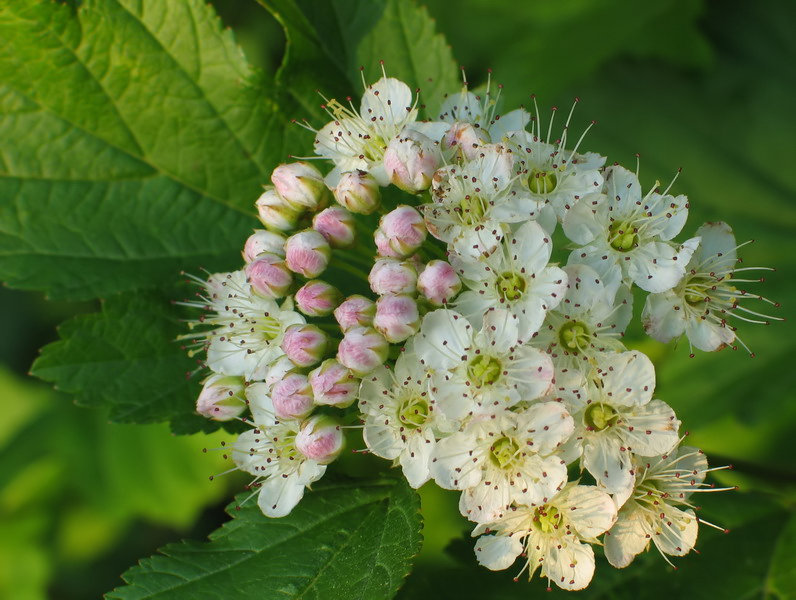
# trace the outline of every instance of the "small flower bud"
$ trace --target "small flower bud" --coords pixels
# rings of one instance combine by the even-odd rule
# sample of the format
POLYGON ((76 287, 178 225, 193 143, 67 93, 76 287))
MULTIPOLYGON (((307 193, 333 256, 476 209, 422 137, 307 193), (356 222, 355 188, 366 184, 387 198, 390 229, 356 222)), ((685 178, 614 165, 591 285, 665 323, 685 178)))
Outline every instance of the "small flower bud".
POLYGON ((208 418, 218 421, 228 421, 238 416, 246 409, 246 403, 244 391, 244 381, 243 377, 214 374, 206 380, 197 400, 196 409, 199 414, 208 418))
POLYGON ((411 193, 417 193, 430 188, 433 174, 439 166, 439 158, 437 149, 433 141, 424 135, 413 131, 406 131, 391 140, 386 149, 383 160, 384 168, 391 182, 404 191, 411 193))
POLYGON ((355 327, 346 332, 338 347, 337 359, 343 365, 349 368, 355 375, 360 377, 368 373, 386 361, 389 348, 389 344, 381 334, 371 327, 355 327))
POLYGON ((430 302, 433 306, 441 306, 446 303, 451 301, 459 292, 462 286, 460 278, 451 265, 445 261, 441 260, 432 260, 426 266, 418 278, 417 287, 420 294, 430 302))
POLYGON ((266 230, 256 230, 246 241, 242 254, 246 263, 252 262, 260 255, 267 252, 284 258, 284 246, 286 238, 281 234, 266 230))
POLYGON ((427 231, 423 217, 415 208, 405 205, 400 205, 380 219, 379 228, 383 233, 391 250, 399 256, 404 257, 412 253, 419 248, 426 239, 427 231))
POLYGON ((313 317, 325 316, 331 314, 342 300, 342 294, 333 286, 321 280, 313 280, 308 282, 297 291, 295 295, 295 301, 298 308, 303 314, 313 317))
POLYGON ((343 173, 334 191, 334 196, 338 203, 353 213, 362 214, 372 214, 380 205, 381 199, 379 186, 374 177, 366 172, 357 170, 352 172, 343 173))
POLYGON ((326 350, 328 340, 326 334, 317 326, 310 324, 296 324, 290 326, 286 329, 280 346, 287 356, 298 367, 309 367, 321 361, 326 350))
POLYGON ((270 230, 281 231, 290 231, 294 229, 298 220, 301 215, 301 211, 294 208, 278 195, 274 189, 269 188, 257 199, 256 204, 261 222, 270 230))
POLYGON ((473 124, 465 122, 457 122, 452 124, 449 130, 443 137, 440 143, 443 153, 450 161, 473 160, 482 152, 482 147, 490 142, 489 134, 482 128, 477 128, 473 124))
POLYGON ((313 219, 313 229, 322 234, 332 248, 343 248, 353 245, 355 238, 354 216, 346 209, 341 206, 333 206, 327 208, 315 215, 313 219))
POLYGON ((324 182, 323 176, 318 169, 306 162, 298 162, 278 165, 272 173, 271 180, 278 194, 289 204, 298 210, 314 210, 325 201, 328 194, 328 190, 324 182))
POLYGON ((312 388, 306 375, 296 373, 290 373, 272 386, 271 398, 276 416, 283 419, 296 419, 305 417, 311 413, 314 405, 314 400, 312 388))
POLYGON ((344 436, 339 424, 334 418, 326 415, 313 415, 303 423, 295 438, 295 445, 298 451, 307 458, 321 464, 329 464, 338 457, 344 446, 344 436))
POLYGON ((246 277, 255 293, 265 298, 277 298, 285 296, 288 292, 293 280, 292 273, 288 269, 283 258, 275 254, 269 253, 263 253, 254 261, 246 265, 245 270, 246 277))
POLYGON ((390 243, 390 239, 386 235, 380 228, 377 228, 374 233, 374 240, 379 257, 402 258, 401 254, 393 249, 390 243))
POLYGON ((417 271, 411 263, 388 258, 377 259, 369 274, 368 281, 373 292, 379 295, 390 294, 411 294, 416 292, 417 271))
POLYGON ((318 276, 327 268, 331 252, 329 244, 319 232, 309 229, 296 233, 288 238, 285 245, 286 264, 289 269, 308 278, 313 278, 318 276))
POLYGON ((365 326, 371 325, 375 314, 375 304, 372 300, 360 295, 352 295, 345 299, 334 311, 334 315, 342 331, 345 332, 354 327, 365 326))
POLYGON ((351 405, 356 398, 361 381, 353 375, 350 370, 341 364, 335 359, 327 359, 318 367, 309 373, 309 380, 312 387, 316 405, 328 405, 343 408, 351 405))
POLYGON ((409 295, 387 295, 381 297, 376 303, 376 312, 373 322, 373 326, 389 343, 398 343, 407 339, 418 331, 420 324, 420 317, 416 301, 409 295))

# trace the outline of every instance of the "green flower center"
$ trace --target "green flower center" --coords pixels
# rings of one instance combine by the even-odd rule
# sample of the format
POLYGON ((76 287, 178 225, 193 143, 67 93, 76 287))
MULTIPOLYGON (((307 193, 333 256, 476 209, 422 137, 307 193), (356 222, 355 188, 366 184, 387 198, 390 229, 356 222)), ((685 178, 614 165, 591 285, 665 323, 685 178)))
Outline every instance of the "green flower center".
POLYGON ((402 425, 409 429, 416 429, 422 426, 428 418, 430 410, 428 402, 421 396, 413 396, 404 400, 401 404, 398 411, 398 418, 402 425))
POLYGON ((584 323, 577 321, 569 321, 560 328, 559 333, 559 341, 562 347, 566 348, 574 354, 590 345, 590 332, 584 323))
POLYGON ((613 425, 618 421, 619 417, 618 413, 611 406, 600 403, 594 403, 587 408, 584 415, 584 423, 589 428, 597 431, 601 431, 613 425))
POLYGON ((496 283, 498 293, 501 298, 507 301, 515 301, 522 297, 526 289, 526 282, 524 277, 517 273, 513 272, 507 272, 498 276, 496 283))
POLYGON ((460 200, 457 211, 459 213, 459 217, 463 224, 472 226, 481 222, 486 212, 488 204, 487 201, 478 196, 470 196, 468 195, 460 200))
POLYGON ((276 318, 267 315, 256 318, 255 328, 268 341, 274 340, 282 331, 282 327, 280 323, 276 318))
POLYGON ((496 441, 492 446, 490 450, 490 458, 494 465, 501 469, 507 468, 511 466, 519 449, 519 445, 513 440, 507 437, 503 437, 496 441))
POLYGON ((563 519, 563 515, 556 507, 550 506, 543 506, 536 509, 534 515, 532 522, 535 528, 543 533, 548 534, 553 532, 560 527, 563 519))
POLYGON ((621 252, 627 252, 637 247, 639 242, 637 231, 630 223, 614 221, 609 228, 609 236, 608 241, 612 248, 621 252))
POLYGON ((502 370, 500 361, 493 357, 483 355, 479 355, 468 363, 467 370, 468 379, 477 387, 494 384, 499 379, 502 370))
POLYGON ((529 188, 532 193, 539 194, 552 193, 555 189, 558 182, 557 176, 554 171, 547 171, 533 168, 528 178, 528 182, 529 188))

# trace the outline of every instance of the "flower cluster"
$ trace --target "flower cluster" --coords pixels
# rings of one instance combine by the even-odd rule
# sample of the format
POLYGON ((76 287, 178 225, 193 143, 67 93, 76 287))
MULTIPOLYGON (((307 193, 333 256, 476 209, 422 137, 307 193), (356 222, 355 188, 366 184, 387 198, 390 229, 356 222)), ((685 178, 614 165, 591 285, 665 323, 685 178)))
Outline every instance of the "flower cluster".
POLYGON ((434 121, 418 121, 417 101, 406 84, 386 76, 365 89, 359 109, 330 100, 324 106, 332 120, 315 133, 314 153, 335 165, 326 176, 306 161, 280 165, 256 205, 264 227, 245 241, 242 270, 209 276, 195 305, 207 311, 187 336, 206 352, 207 377, 196 411, 214 420, 240 419, 250 427, 234 444, 231 455, 238 468, 251 474, 262 512, 271 517, 287 515, 343 448, 342 422, 360 422, 367 450, 398 465, 412 488, 430 481, 460 493, 460 512, 473 522, 477 560, 489 569, 506 569, 522 556, 523 569, 567 590, 587 587, 595 569, 593 545, 603 545, 608 562, 621 569, 652 544, 664 555, 682 556, 695 546, 698 520, 689 496, 707 489, 707 461, 699 450, 681 445, 680 421, 668 403, 655 397, 655 369, 648 356, 624 346, 623 335, 633 316, 633 287, 648 293, 641 317, 647 334, 664 343, 685 335, 691 347, 710 352, 740 342, 732 320, 764 321, 768 318, 747 307, 747 300, 768 301, 739 287, 737 248, 731 229, 724 223, 706 223, 690 238, 677 242, 688 216, 688 199, 656 184, 645 193, 635 172, 579 149, 583 136, 572 146, 568 137, 571 111, 559 138, 523 108, 499 116, 493 94, 476 95, 465 87, 447 98, 434 121), (570 253, 553 262, 553 237, 566 236, 570 253), (381 193, 391 185, 403 192, 381 193))

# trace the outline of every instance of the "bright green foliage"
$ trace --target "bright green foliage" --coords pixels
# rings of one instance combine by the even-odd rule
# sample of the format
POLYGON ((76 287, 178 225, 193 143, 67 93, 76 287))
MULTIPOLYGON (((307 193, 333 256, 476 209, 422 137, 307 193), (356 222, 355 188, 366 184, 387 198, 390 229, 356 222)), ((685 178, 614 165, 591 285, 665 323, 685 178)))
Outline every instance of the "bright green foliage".
MULTIPOLYGON (((234 502, 228 509, 234 518, 210 536, 209 543, 186 542, 165 546, 161 554, 144 560, 123 576, 129 585, 112 592, 106 597, 119 600, 152 599, 220 600, 230 598, 299 598, 311 600, 391 598, 410 569, 410 560, 421 548, 419 498, 401 479, 380 482, 319 484, 286 518, 272 519, 263 516, 253 498, 238 511, 234 502)), ((246 493, 235 502, 243 502, 246 493)))

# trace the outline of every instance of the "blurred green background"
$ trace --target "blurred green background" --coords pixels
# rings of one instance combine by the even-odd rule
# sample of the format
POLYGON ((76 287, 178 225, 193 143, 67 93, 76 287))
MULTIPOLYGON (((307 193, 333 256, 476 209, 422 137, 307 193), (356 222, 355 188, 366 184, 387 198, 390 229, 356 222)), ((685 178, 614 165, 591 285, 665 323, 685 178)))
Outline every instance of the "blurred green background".
MULTIPOLYGON (((629 337, 630 345, 643 349, 656 361, 659 371, 658 395, 672 405, 691 434, 690 443, 702 446, 714 464, 734 463, 735 472, 722 472, 717 481, 741 485, 741 491, 704 500, 707 512, 738 532, 728 537, 702 529, 704 554, 679 561, 682 598, 730 598, 793 597, 796 581, 792 553, 796 528, 790 510, 796 497, 796 399, 794 307, 796 297, 796 124, 792 112, 796 81, 796 11, 792 2, 675 0, 649 2, 581 0, 506 2, 429 0, 426 4, 473 84, 483 83, 488 68, 500 84, 507 110, 537 94, 541 107, 569 106, 576 95, 581 98, 571 129, 576 131, 597 119, 583 147, 632 166, 640 153, 642 183, 667 182, 680 166, 684 169, 674 191, 689 195, 692 213, 685 234, 691 234, 704 221, 726 220, 734 227, 738 241, 757 240, 742 252, 746 266, 775 266, 764 282, 749 287, 783 304, 772 313, 790 320, 766 326, 743 324, 739 333, 757 356, 751 359, 742 348, 688 359, 688 345, 662 345, 645 340, 636 326, 629 337), (729 568, 748 569, 750 584, 741 591, 711 579, 706 594, 696 584, 729 568), (778 576, 767 576, 770 565, 791 558, 778 576), (727 563, 734 547, 750 556, 727 563)), ((56 338, 55 325, 71 315, 96 309, 93 304, 53 303, 35 294, 2 289, 0 293, 0 392, 4 399, 0 438, 0 598, 95 598, 120 583, 121 572, 168 541, 189 537, 200 539, 226 518, 221 508, 242 484, 234 476, 208 481, 208 476, 223 469, 221 457, 201 448, 217 446, 223 434, 177 438, 164 426, 110 425, 102 412, 75 407, 69 398, 26 376, 39 347, 56 338)), ((455 542, 468 527, 456 509, 457 497, 427 484, 422 491, 426 542, 415 572, 401 595, 422 598, 432 577, 454 573, 471 549, 455 542)), ((282 59, 284 35, 269 14, 252 0, 214 0, 223 21, 232 28, 249 61, 271 73, 282 59)), ((487 597, 542 593, 543 586, 503 589, 505 578, 473 581, 469 591, 487 597)), ((648 585, 669 571, 659 557, 649 556, 634 567, 648 585)), ((613 577, 602 568, 601 597, 624 597, 637 583, 611 589, 613 577)))

